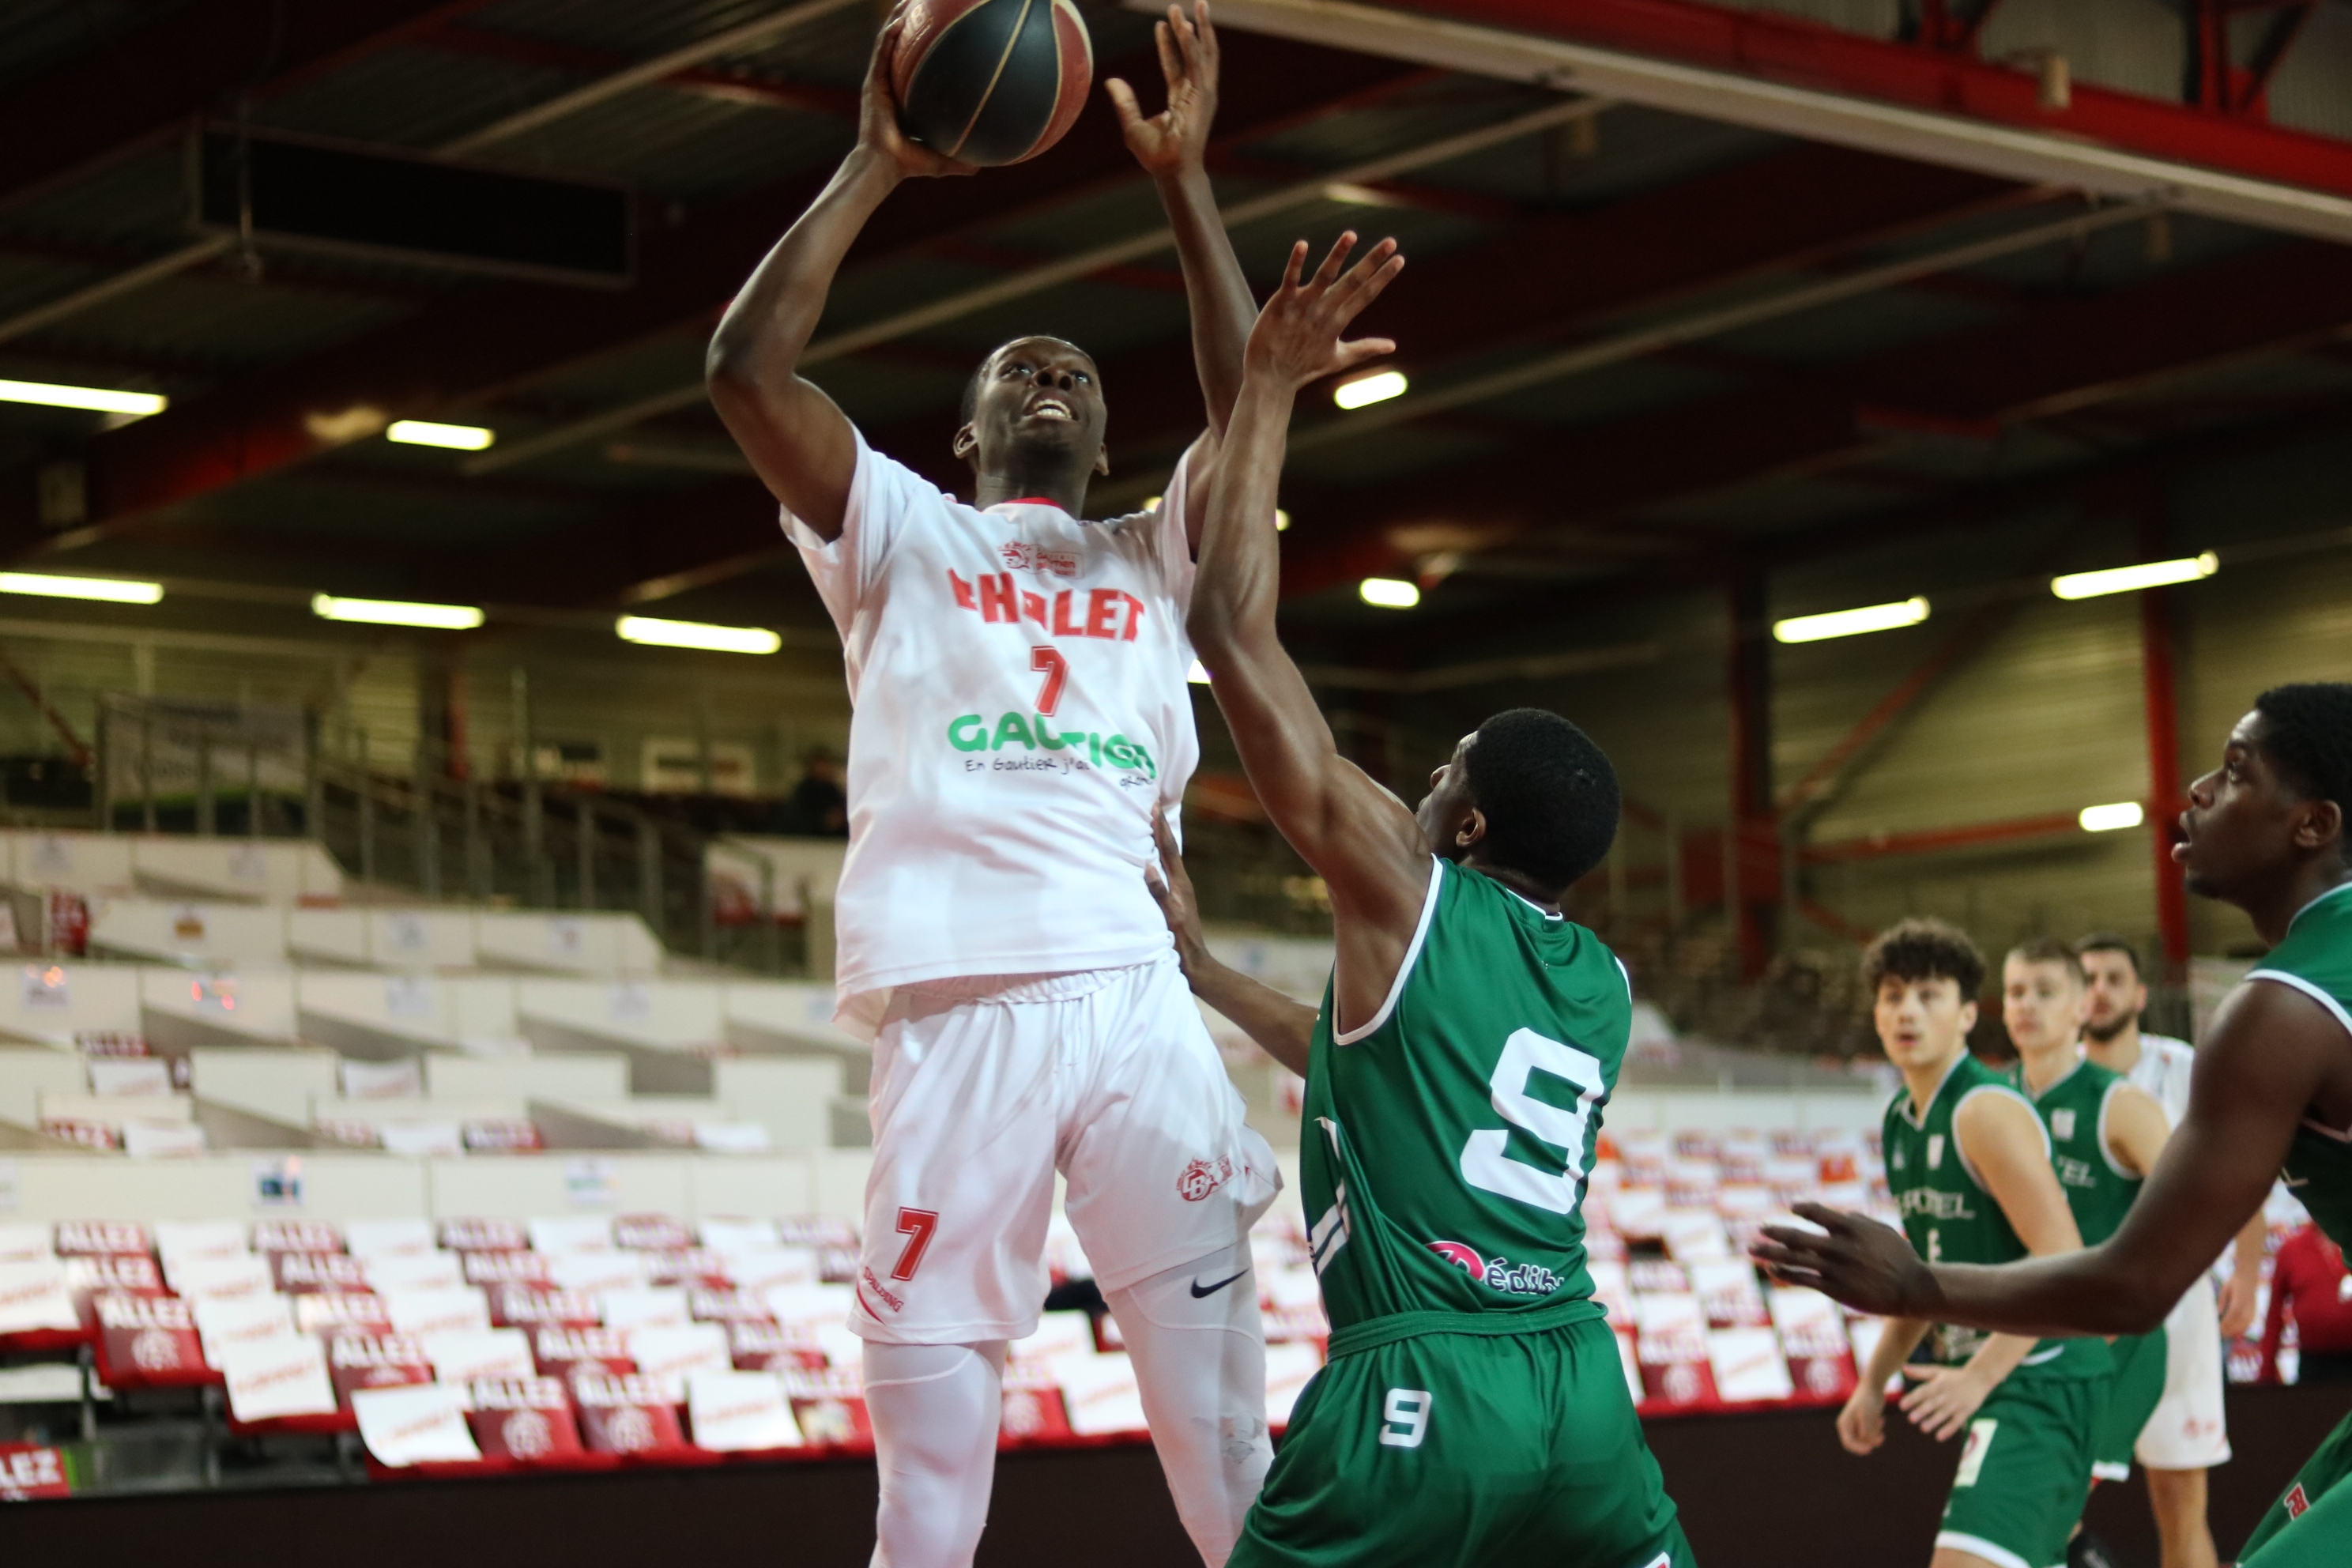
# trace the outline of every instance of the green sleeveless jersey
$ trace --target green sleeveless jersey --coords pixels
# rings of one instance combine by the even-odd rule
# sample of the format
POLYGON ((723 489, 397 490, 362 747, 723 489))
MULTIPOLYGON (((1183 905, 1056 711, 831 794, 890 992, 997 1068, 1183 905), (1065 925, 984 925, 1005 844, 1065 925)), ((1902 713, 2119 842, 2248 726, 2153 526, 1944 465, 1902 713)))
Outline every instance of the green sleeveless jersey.
POLYGON ((2106 1116, 2114 1094, 2129 1081, 2121 1075, 2079 1056, 2074 1067, 2038 1094, 2025 1083, 2021 1065, 2016 1081, 2041 1117, 2051 1142, 2053 1163, 2085 1247, 2099 1245, 2115 1233, 2138 1194, 2144 1178, 2126 1173, 2114 1161, 2107 1137, 2106 1116))
MULTIPOLYGON (((1987 1092, 2022 1098, 2002 1075, 1963 1050, 1948 1068, 1922 1114, 1913 1105, 1907 1089, 1899 1091, 1887 1108, 1883 1122, 1883 1155, 1889 1189, 1901 1213, 1905 1233, 1916 1250, 1928 1261, 1993 1265, 2015 1261, 2030 1255, 1990 1193, 1981 1185, 1959 1152, 1953 1124, 1960 1106, 1975 1095, 1987 1092)), ((2011 1376, 2103 1377, 2113 1370, 2107 1345, 2100 1340, 2049 1340, 2040 1342, 2011 1376)), ((1989 1337, 1984 1330, 1937 1324, 1926 1342, 1934 1360, 1951 1365, 1968 1361, 1989 1337)))
MULTIPOLYGON (((2352 883, 2345 883, 2312 901, 2294 916, 2284 938, 2247 977, 2286 984, 2322 1004, 2352 1036, 2352 883)), ((2283 1179, 2324 1234, 2341 1247, 2352 1247, 2352 1129, 2329 1129, 2307 1118, 2297 1131, 2285 1162, 2283 1179)))
POLYGON ((1336 1355, 1423 1331, 1509 1333, 1601 1316, 1586 1266, 1581 1200, 1603 1110, 1619 1073, 1632 1023, 1629 981, 1613 953, 1590 931, 1536 907, 1482 874, 1436 858, 1418 931, 1387 1000, 1370 1021, 1339 1035, 1328 989, 1313 1037, 1304 1107, 1302 1195, 1336 1355))

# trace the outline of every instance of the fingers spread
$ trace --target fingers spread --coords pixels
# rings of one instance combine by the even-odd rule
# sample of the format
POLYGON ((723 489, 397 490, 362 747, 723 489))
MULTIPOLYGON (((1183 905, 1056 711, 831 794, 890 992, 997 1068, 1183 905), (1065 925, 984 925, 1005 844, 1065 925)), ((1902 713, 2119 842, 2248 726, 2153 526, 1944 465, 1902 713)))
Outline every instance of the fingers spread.
POLYGON ((1315 285, 1318 290, 1328 290, 1339 275, 1347 257, 1354 247, 1358 236, 1350 229, 1341 234, 1315 276, 1315 285))
POLYGON ((1285 269, 1282 285, 1285 289, 1295 289, 1299 286, 1301 274, 1308 253, 1308 244, 1304 238, 1295 242, 1285 269))
POLYGON ((1182 80, 1184 76, 1184 65, 1170 23, 1164 21, 1155 25, 1155 44, 1165 79, 1171 87, 1182 80))

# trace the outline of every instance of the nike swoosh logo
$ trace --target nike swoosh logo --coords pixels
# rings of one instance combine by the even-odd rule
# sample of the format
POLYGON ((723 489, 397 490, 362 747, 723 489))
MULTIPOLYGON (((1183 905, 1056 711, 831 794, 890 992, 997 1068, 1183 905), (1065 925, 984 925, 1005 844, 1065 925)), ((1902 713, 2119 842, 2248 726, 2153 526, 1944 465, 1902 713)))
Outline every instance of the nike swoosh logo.
POLYGON ((1202 1299, 1213 1295, 1232 1284, 1247 1274, 1249 1269, 1245 1269, 1205 1288, 1195 1279, 1191 1285, 1191 1294, 1195 1299, 1202 1299))

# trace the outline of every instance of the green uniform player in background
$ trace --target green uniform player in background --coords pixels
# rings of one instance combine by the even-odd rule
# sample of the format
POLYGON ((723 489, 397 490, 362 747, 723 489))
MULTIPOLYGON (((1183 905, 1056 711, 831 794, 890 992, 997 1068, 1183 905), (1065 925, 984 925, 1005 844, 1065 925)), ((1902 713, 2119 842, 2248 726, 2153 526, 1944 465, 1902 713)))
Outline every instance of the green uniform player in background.
POLYGON ((1591 1297, 1580 1211, 1588 1166, 1630 1034, 1630 983, 1612 952, 1559 910, 1567 889, 1602 859, 1615 833, 1620 796, 1608 758, 1566 719, 1524 708, 1496 715, 1459 743, 1416 815, 1337 752, 1328 728, 1274 629, 1279 573, 1273 513, 1288 416, 1297 388, 1390 348, 1339 335, 1402 264, 1386 242, 1342 274, 1352 235, 1303 283, 1303 243, 1251 336, 1242 394, 1226 432, 1199 557, 1188 626, 1259 801, 1330 890, 1338 956, 1319 1013, 1265 989, 1207 958, 1183 912, 1190 897, 1163 824, 1164 893, 1195 990, 1307 1079, 1300 1184, 1332 1335, 1328 1365, 1304 1393, 1231 1563, 1236 1567, 1424 1568, 1524 1560, 1568 1568, 1679 1568, 1692 1557, 1637 1422, 1614 1337, 1591 1297))
MULTIPOLYGON (((2078 1233, 2052 1163, 2047 1131, 2017 1089, 1967 1050, 1984 962, 1965 934, 1937 921, 1911 920, 1884 931, 1864 953, 1863 971, 1881 1045, 1905 1081, 1885 1112, 1882 1144, 1885 1173, 1909 1245, 1922 1259, 1992 1264, 2078 1248, 2078 1233)), ((1890 1316, 1837 1426, 1848 1451, 1865 1455, 1882 1445, 1885 1386, 1900 1370, 1916 1381, 1900 1403, 1914 1424, 1940 1441, 1965 1435, 1936 1542, 1931 1568, 2050 1568, 2061 1563, 2090 1489, 2094 1442, 2105 1405, 2114 1364, 2104 1342, 1997 1335, 1907 1314, 1890 1316), (1906 1366, 1924 1341, 1928 1363, 1906 1366)))
MULTIPOLYGON (((2325 1233, 2352 1244, 2352 869, 2345 821, 2352 804, 2352 684, 2305 683, 2270 689, 2231 731, 2218 767, 2193 784, 2172 853, 2190 891, 2242 909, 2273 951, 2219 1006, 2198 1050, 2189 1110, 2117 1231, 2104 1243, 2068 1256, 1989 1268, 1923 1261, 1886 1226, 1816 1205, 1798 1205, 1817 1230, 1769 1226, 1755 1255, 1785 1281, 1813 1286, 1856 1308, 2016 1332, 2144 1333, 2157 1327, 2284 1176, 2325 1233)), ((2292 1478, 2238 1558, 2240 1568, 2341 1568, 2352 1560, 2352 1418, 2292 1478)))
MULTIPOLYGON (((2007 954, 2003 968, 2003 1023, 2021 1060, 2014 1076, 2048 1131, 2053 1163, 2084 1245, 2102 1243, 2119 1227, 2160 1152, 2170 1130, 2161 1105, 2122 1076, 2088 1059, 2081 1035, 2088 1012, 2087 980, 2081 960, 2068 944, 2044 937, 2021 945, 2007 954)), ((2109 1346, 2116 1368, 2105 1411, 2094 1441, 2094 1479, 2120 1481, 2129 1478, 2135 1443, 2164 1394, 2168 1349, 2162 1325, 2150 1333, 2119 1337, 2109 1346)))

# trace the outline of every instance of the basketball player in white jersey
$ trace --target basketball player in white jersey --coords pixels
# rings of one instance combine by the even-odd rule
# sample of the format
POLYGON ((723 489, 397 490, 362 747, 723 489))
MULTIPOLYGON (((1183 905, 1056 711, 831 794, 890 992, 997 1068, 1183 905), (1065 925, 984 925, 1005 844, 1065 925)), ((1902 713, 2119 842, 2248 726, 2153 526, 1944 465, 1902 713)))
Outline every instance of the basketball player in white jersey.
MULTIPOLYGON (((2135 1445, 2135 1456, 2147 1470, 2150 1506, 2158 1530, 2162 1568, 2213 1568, 2219 1559, 2207 1520, 2207 1470, 2230 1459, 2223 1400, 2222 1340, 2244 1334, 2253 1322, 2256 1284, 2265 1243, 2263 1217, 2258 1211, 2236 1238, 2234 1271, 2216 1304, 2214 1289, 2201 1281, 2189 1289, 2166 1321, 2166 1380, 2163 1396, 2135 1445)), ((2177 1128, 2187 1114, 2195 1049, 2186 1041, 2143 1031, 2138 1025, 2149 995, 2137 969, 2136 950, 2122 936, 2094 932, 2074 944, 2089 983, 2084 1042, 2090 1060, 2125 1076, 2162 1104, 2169 1124, 2177 1128)))
POLYGON ((876 1563, 928 1568, 970 1563, 986 1517, 1007 1343, 1034 1331, 1048 1282, 1043 1255, 1057 1168, 1067 1179, 1066 1210, 1130 1350, 1146 1414, 1183 1523, 1206 1563, 1223 1563, 1271 1457, 1264 1414, 1264 1350, 1246 1233, 1278 1181, 1195 1009, 1146 880, 1155 805, 1173 816, 1197 754, 1183 620, 1217 436, 1234 404, 1255 304, 1220 221, 1202 161, 1216 93, 1216 41, 1203 4, 1194 23, 1172 9, 1158 34, 1171 106, 1146 120, 1124 83, 1108 84, 1129 143, 1159 187, 1184 269, 1209 424, 1151 510, 1098 521, 1083 519, 1089 475, 1105 471, 1105 392, 1090 356, 1055 337, 1017 338, 989 355, 973 378, 952 447, 972 466, 978 505, 967 506, 868 446, 825 394, 796 373, 840 262, 867 218, 903 178, 971 173, 902 138, 887 83, 897 23, 884 28, 865 89, 858 142, 831 184, 755 271, 721 321, 708 358, 712 400, 765 482, 842 636, 854 711, 847 773, 851 840, 836 904, 838 1016, 874 1038, 874 1142, 856 1309, 881 1476, 876 1563))

